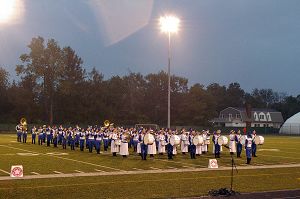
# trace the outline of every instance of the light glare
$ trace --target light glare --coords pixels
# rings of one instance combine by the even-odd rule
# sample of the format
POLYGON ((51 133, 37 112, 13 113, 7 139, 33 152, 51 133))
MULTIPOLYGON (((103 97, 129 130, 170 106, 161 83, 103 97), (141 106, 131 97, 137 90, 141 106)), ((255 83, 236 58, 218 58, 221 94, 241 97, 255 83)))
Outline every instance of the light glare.
POLYGON ((16 0, 0 0, 0 23, 2 23, 6 22, 13 16, 15 9, 16 0))
POLYGON ((169 33, 174 33, 178 32, 179 26, 180 21, 179 18, 178 18, 174 16, 163 16, 165 17, 160 17, 160 27, 162 32, 169 33))

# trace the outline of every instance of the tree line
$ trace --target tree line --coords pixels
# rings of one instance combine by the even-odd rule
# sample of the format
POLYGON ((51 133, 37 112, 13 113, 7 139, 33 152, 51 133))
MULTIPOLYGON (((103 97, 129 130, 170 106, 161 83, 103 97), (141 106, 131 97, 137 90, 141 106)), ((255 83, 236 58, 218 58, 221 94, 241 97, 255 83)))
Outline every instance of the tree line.
MULTIPOLYGON (((107 119, 117 124, 124 125, 132 125, 138 123, 154 123, 164 126, 167 122, 167 87, 168 77, 166 72, 162 71, 145 75, 128 71, 128 75, 120 76, 113 76, 105 80, 103 74, 95 68, 90 71, 86 71, 82 60, 70 46, 62 47, 53 39, 46 40, 40 36, 32 39, 28 47, 30 52, 20 55, 20 65, 16 66, 15 70, 19 80, 9 81, 9 74, 4 68, 0 66, 0 123, 17 123, 21 117, 26 117, 29 123, 46 123, 55 124, 66 123, 75 124, 79 123, 92 124, 101 123, 107 119)), ((172 75, 171 80, 171 125, 209 125, 209 120, 218 116, 219 111, 227 107, 243 107, 246 102, 257 108, 272 108, 282 112, 285 119, 300 111, 300 94, 296 97, 276 92, 271 89, 254 89, 249 93, 245 92, 236 81, 226 86, 215 83, 205 86, 197 83, 188 87, 188 78, 172 75)))

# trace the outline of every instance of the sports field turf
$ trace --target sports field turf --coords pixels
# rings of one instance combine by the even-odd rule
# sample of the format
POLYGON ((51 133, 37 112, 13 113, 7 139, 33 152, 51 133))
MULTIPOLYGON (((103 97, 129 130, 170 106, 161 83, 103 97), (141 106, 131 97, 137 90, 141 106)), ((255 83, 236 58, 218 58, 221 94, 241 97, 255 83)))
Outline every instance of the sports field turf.
MULTIPOLYGON (((218 159, 220 170, 200 170, 208 167, 208 159, 215 157, 211 154, 211 146, 209 154, 198 156, 196 160, 191 160, 188 155, 177 154, 173 160, 167 160, 167 156, 156 155, 154 159, 149 158, 143 162, 139 156, 130 151, 131 155, 126 158, 120 156, 112 157, 110 153, 97 154, 86 151, 82 152, 77 148, 72 152, 69 147, 64 151, 61 146, 57 148, 31 144, 30 137, 26 144, 16 142, 16 134, 1 134, 0 139, 0 198, 126 198, 151 198, 184 197, 206 195, 210 189, 216 189, 230 186, 231 170, 221 170, 231 166, 231 160, 228 149, 224 148, 220 159, 218 159), (24 165, 24 175, 33 179, 13 180, 2 180, 10 170, 11 165, 24 165), (61 177, 65 174, 74 174, 73 177, 61 177), (35 179, 37 177, 46 177, 45 175, 56 178, 49 178, 35 179), (140 174, 134 174, 136 170, 140 174)), ((245 153, 242 154, 243 158, 234 160, 239 170, 234 175, 233 189, 240 192, 249 192, 300 188, 300 137, 284 136, 265 136, 265 144, 258 147, 257 157, 252 159, 251 166, 260 166, 257 168, 245 165, 245 153), (262 168, 270 165, 295 165, 290 168, 262 168)))

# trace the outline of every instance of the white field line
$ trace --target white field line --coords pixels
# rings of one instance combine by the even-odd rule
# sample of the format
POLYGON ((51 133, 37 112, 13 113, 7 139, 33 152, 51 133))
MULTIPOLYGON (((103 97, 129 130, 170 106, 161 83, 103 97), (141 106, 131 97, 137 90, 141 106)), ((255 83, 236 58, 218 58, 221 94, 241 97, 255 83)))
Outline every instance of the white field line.
POLYGON ((97 169, 93 169, 96 171, 101 172, 105 172, 105 171, 97 169))
POLYGON ((85 173, 85 172, 78 170, 73 170, 76 172, 81 173, 85 173))
POLYGON ((177 168, 169 166, 167 166, 167 168, 172 169, 177 169, 177 168))
MULTIPOLYGON (((7 176, 0 177, 0 181, 5 180, 16 180, 20 179, 24 180, 29 179, 41 179, 67 177, 74 177, 97 176, 106 176, 129 175, 147 174, 166 173, 173 173, 194 172, 211 171, 216 170, 221 171, 230 170, 233 168, 229 167, 221 167, 223 168, 215 169, 202 168, 192 169, 172 169, 150 170, 134 171, 104 172, 82 173, 59 174, 55 174, 35 175, 27 175, 21 178, 17 178, 5 177, 7 176)), ((276 165, 254 166, 237 166, 237 169, 242 170, 246 170, 276 168, 299 168, 300 164, 292 165, 276 165)), ((236 177, 257 176, 267 176, 292 174, 293 175, 296 173, 300 173, 300 172, 291 172, 287 173, 281 173, 251 174, 239 175, 236 177)), ((230 177, 230 175, 228 176, 202 176, 199 178, 213 178, 230 177)), ((163 181, 163 179, 159 179, 161 180, 156 180, 159 181, 163 181)), ((190 180, 195 179, 193 178, 189 178, 190 180)), ((0 188, 0 190, 3 189, 7 189, 5 188, 0 188)), ((165 179, 168 180, 174 180, 172 179, 165 179)), ((131 181, 134 182, 138 182, 136 181, 131 181)), ((36 188, 38 187, 33 187, 36 188)))
POLYGON ((148 167, 155 170, 161 170, 159 168, 153 167, 148 167))
POLYGON ((280 153, 284 153, 291 154, 299 155, 300 154, 296 152, 292 152, 280 151, 280 153))
POLYGON ((0 171, 9 175, 10 175, 10 173, 4 170, 0 169, 0 171))
POLYGON ((28 152, 37 154, 42 155, 53 157, 65 160, 67 160, 71 161, 85 164, 94 166, 99 167, 105 168, 117 171, 123 171, 123 170, 110 167, 96 164, 83 161, 67 158, 62 157, 54 155, 49 154, 45 154, 34 152, 36 151, 31 151, 19 148, 18 148, 4 145, 0 145, 0 146, 10 148, 19 150, 28 152))
MULTIPOLYGON (((18 189, 32 189, 49 188, 70 187, 74 187, 76 186, 80 188, 83 187, 93 186, 106 185, 117 183, 113 181, 109 182, 102 181, 102 182, 81 183, 63 184, 46 185, 32 186, 28 186, 18 187, 18 189)), ((127 180, 121 182, 123 183, 135 183, 156 182, 171 182, 175 179, 169 178, 163 178, 161 179, 153 179, 133 180, 127 180)), ((212 179, 225 178, 229 178, 232 176, 228 175, 224 175, 222 176, 201 176, 187 177, 181 178, 181 180, 192 181, 192 180, 203 179, 212 179)), ((237 177, 249 177, 266 176, 270 176, 274 175, 278 176, 285 175, 290 175, 293 173, 278 173, 274 174, 263 174, 259 175, 251 174, 236 176, 237 177)), ((15 189, 15 187, 0 187, 0 190, 10 190, 15 189)), ((256 192, 259 193, 265 193, 274 192, 272 191, 265 191, 261 192, 256 192)), ((277 190, 279 191, 278 192, 283 191, 293 191, 291 190, 277 190)), ((247 195, 252 193, 243 193, 243 195, 247 195)), ((299 189, 294 189, 297 190, 299 189)), ((277 192, 277 191, 273 191, 276 192, 277 192)))
POLYGON ((35 175, 41 175, 39 173, 35 172, 29 172, 35 175))
POLYGON ((53 171, 54 173, 59 174, 64 174, 61 172, 57 171, 53 171))
POLYGON ((258 156, 272 157, 282 158, 289 159, 295 159, 300 160, 300 158, 294 157, 278 156, 270 155, 266 155, 258 154, 258 156))

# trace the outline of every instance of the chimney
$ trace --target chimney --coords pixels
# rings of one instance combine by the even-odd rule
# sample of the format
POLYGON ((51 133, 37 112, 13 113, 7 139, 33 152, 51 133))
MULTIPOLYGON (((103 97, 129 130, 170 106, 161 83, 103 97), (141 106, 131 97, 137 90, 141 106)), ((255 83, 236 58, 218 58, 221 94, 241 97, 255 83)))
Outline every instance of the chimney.
POLYGON ((247 103, 245 104, 246 108, 246 112, 248 119, 252 120, 251 119, 251 115, 252 109, 251 104, 247 103))

